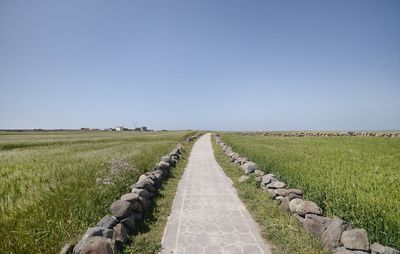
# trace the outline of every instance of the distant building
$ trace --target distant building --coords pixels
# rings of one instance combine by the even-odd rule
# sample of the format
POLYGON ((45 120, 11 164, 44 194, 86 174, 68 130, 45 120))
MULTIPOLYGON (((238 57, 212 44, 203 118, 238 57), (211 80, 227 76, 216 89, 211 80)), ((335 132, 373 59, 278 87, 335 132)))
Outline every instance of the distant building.
POLYGON ((120 126, 118 127, 117 128, 116 126, 115 131, 123 131, 124 129, 124 127, 120 126))

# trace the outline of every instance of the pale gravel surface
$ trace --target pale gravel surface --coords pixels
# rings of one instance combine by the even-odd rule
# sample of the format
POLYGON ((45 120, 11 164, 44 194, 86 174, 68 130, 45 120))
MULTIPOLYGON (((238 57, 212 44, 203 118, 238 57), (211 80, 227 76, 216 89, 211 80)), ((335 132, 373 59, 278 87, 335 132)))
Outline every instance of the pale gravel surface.
POLYGON ((225 174, 215 159, 212 147, 210 134, 205 134, 194 144, 187 166, 178 187, 172 209, 162 241, 162 254, 176 253, 193 254, 201 253, 205 254, 224 253, 262 253, 267 254, 271 253, 270 246, 261 238, 258 226, 239 198, 230 180, 225 174))

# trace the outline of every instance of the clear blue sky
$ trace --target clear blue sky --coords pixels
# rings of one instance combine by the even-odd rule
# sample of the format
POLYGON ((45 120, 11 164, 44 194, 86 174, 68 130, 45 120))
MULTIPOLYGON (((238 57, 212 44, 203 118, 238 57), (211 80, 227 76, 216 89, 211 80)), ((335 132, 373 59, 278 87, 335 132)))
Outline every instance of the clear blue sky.
POLYGON ((118 125, 133 126, 133 122, 157 129, 278 130, 309 129, 329 130, 382 129, 400 129, 400 1, 357 0, 329 1, 269 1, 209 0, 155 1, 149 0, 133 1, 33 1, 1 0, 0 5, 0 128, 53 128, 110 127, 118 125))

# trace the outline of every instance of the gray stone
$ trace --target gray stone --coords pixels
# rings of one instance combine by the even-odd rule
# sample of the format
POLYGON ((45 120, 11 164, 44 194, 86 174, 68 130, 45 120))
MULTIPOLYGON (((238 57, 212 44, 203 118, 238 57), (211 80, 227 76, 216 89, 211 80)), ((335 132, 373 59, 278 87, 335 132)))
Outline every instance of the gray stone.
POLYGON ((289 193, 288 196, 289 200, 292 200, 296 198, 302 199, 304 197, 302 195, 298 195, 294 193, 289 193))
POLYGON ((243 182, 249 179, 251 177, 247 175, 244 175, 239 178, 239 182, 243 182))
POLYGON ((289 210, 293 213, 295 213, 297 209, 297 208, 303 201, 304 200, 300 199, 296 198, 298 199, 294 199, 290 201, 289 206, 289 210))
POLYGON ((291 194, 293 194, 301 196, 303 195, 303 191, 300 189, 288 189, 288 193, 291 194))
POLYGON ((286 197, 283 196, 276 196, 275 198, 279 203, 286 197))
POLYGON ((155 185, 155 181, 148 176, 144 174, 140 176, 137 182, 145 182, 150 184, 154 186, 155 185))
POLYGON ((94 237, 85 239, 84 239, 78 242, 78 243, 74 248, 73 252, 76 254, 111 254, 115 253, 115 246, 112 240, 108 238, 97 236, 94 237))
POLYGON ((370 252, 361 251, 357 250, 349 250, 344 247, 338 247, 340 248, 336 248, 333 252, 333 254, 366 254, 370 252))
POLYGON ((384 254, 400 254, 400 251, 387 246, 386 245, 384 254))
POLYGON ((129 238, 127 230, 124 224, 119 223, 113 228, 114 232, 114 241, 120 246, 121 246, 128 243, 129 242, 129 238))
POLYGON ((144 219, 143 218, 143 214, 138 212, 136 213, 134 213, 135 219, 137 221, 144 219))
POLYGON ((371 254, 384 254, 385 250, 385 246, 382 245, 376 242, 374 243, 370 246, 371 254))
POLYGON ((132 186, 134 188, 141 189, 145 189, 150 192, 154 193, 156 191, 154 185, 147 181, 139 181, 132 186))
POLYGON ((286 183, 279 181, 275 181, 277 182, 272 182, 266 185, 267 188, 274 189, 281 189, 286 187, 286 183))
POLYGON ((342 233, 349 228, 349 225, 339 218, 335 217, 331 221, 322 236, 323 250, 326 252, 332 252, 335 248, 340 247, 341 244, 340 241, 342 233))
POLYGON ((277 177, 273 174, 267 174, 262 177, 261 186, 265 186, 273 181, 279 181, 275 178, 277 177))
POLYGON ((354 228, 356 229, 352 229, 344 231, 341 236, 341 242, 347 249, 368 251, 370 250, 370 246, 368 238, 368 234, 365 229, 354 228))
POLYGON ((139 200, 139 194, 137 193, 131 193, 133 192, 122 195, 120 199, 123 200, 127 201, 131 203, 135 203, 134 202, 139 200))
POLYGON ((321 239, 322 235, 328 226, 331 220, 331 219, 326 217, 320 216, 313 214, 306 214, 305 219, 303 223, 303 227, 313 236, 317 238, 321 239))
POLYGON ((307 214, 315 214, 320 215, 322 214, 322 210, 319 208, 317 204, 311 201, 304 201, 297 206, 296 211, 297 214, 303 217, 307 214))
POLYGON ((249 174, 254 172, 254 171, 258 169, 258 165, 256 163, 252 162, 246 162, 246 163, 242 165, 242 167, 244 171, 245 174, 249 174))
POLYGON ((278 196, 286 197, 288 194, 288 190, 284 189, 276 189, 275 188, 274 193, 278 196))
POLYGON ((103 227, 91 227, 93 228, 89 228, 85 233, 82 238, 83 239, 92 238, 90 237, 100 236, 112 239, 113 237, 113 231, 114 230, 103 227))
POLYGON ((117 200, 111 205, 110 209, 113 215, 119 220, 120 220, 127 217, 131 215, 132 211, 131 207, 131 203, 127 201, 123 200, 117 200))
POLYGON ((122 221, 121 219, 121 223, 126 227, 128 234, 133 234, 135 231, 136 227, 135 218, 134 214, 133 214, 128 217, 123 219, 122 221))
POLYGON ((111 229, 118 223, 118 221, 115 217, 110 215, 106 215, 98 222, 96 226, 98 227, 102 227, 106 228, 111 229))
POLYGON ((286 197, 282 199, 280 205, 283 210, 287 212, 291 211, 290 210, 290 207, 289 206, 290 200, 286 197))
POLYGON ((148 210, 148 209, 150 206, 150 201, 151 203, 150 199, 145 198, 143 197, 139 197, 140 202, 142 206, 142 210, 144 211, 148 210))
POLYGON ((147 199, 151 198, 155 196, 155 194, 150 192, 145 189, 141 189, 133 188, 131 192, 134 193, 140 194, 139 195, 140 197, 147 198, 147 199))
POLYGON ((164 162, 170 163, 171 161, 171 157, 166 155, 161 157, 161 161, 164 162))
POLYGON ((60 252, 60 254, 72 254, 73 252, 74 245, 72 245, 68 243, 67 244, 66 243, 60 252))

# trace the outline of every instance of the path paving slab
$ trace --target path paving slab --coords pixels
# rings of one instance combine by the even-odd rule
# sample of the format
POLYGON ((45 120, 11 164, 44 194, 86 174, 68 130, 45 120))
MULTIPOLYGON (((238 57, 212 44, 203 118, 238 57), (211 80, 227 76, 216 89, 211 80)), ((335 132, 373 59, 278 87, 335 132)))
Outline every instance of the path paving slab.
POLYGON ((261 237, 258 226, 239 198, 230 180, 225 174, 215 159, 211 143, 211 134, 204 134, 193 146, 185 172, 180 180, 170 216, 162 240, 162 254, 195 254, 200 253, 204 254, 225 253, 234 254, 239 253, 248 254, 271 253, 270 248, 261 237))

